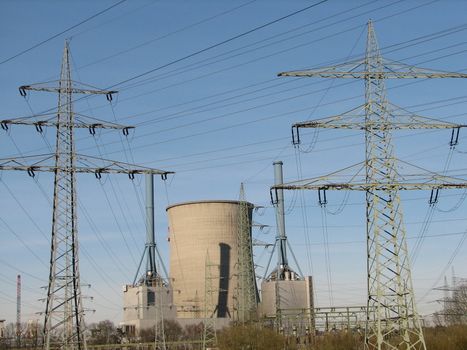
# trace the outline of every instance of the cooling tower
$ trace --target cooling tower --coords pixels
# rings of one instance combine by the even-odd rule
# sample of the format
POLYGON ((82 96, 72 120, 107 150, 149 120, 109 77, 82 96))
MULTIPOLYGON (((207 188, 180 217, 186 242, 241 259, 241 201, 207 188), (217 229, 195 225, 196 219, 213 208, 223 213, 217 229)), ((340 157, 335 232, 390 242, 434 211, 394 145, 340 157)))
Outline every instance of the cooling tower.
MULTIPOLYGON (((246 202, 219 200, 187 202, 170 206, 167 209, 169 224, 170 262, 170 278, 173 290, 173 302, 177 309, 177 318, 203 318, 205 311, 218 318, 233 318, 237 305, 236 301, 238 281, 238 257, 237 236, 242 225, 247 226, 241 230, 246 231, 251 239, 251 223, 253 204, 246 202), (240 219, 243 212, 244 221, 240 219)), ((254 281, 254 287, 256 292, 256 285, 254 281)))

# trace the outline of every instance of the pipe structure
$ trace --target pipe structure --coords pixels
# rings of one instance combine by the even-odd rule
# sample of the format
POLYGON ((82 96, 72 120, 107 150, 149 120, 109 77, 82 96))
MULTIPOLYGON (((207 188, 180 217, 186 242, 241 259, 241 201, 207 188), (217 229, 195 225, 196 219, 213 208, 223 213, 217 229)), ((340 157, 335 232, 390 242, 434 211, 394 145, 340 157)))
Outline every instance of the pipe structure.
MULTIPOLYGON (((278 267, 277 271, 278 275, 278 279, 284 279, 284 270, 288 267, 287 250, 287 238, 285 232, 285 222, 284 199, 283 189, 278 189, 277 193, 276 214, 276 223, 277 227, 276 240, 278 248, 278 267)), ((283 183, 283 169, 282 171, 283 161, 277 161, 273 163, 274 169, 275 186, 283 183)))
POLYGON ((154 213, 154 182, 152 174, 145 174, 146 186, 146 245, 147 255, 146 278, 148 281, 156 277, 157 273, 156 267, 155 252, 155 236, 154 213))

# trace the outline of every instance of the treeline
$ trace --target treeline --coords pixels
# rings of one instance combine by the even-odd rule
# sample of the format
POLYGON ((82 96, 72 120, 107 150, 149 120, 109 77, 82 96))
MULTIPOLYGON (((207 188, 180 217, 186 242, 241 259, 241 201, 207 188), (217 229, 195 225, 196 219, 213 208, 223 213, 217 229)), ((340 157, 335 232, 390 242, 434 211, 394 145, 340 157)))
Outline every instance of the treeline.
MULTIPOLYGON (((231 326, 217 332, 217 346, 213 349, 224 350, 298 350, 302 349, 319 350, 361 350, 364 339, 363 334, 358 332, 344 332, 324 333, 308 339, 289 337, 279 334, 273 330, 256 324, 240 326, 231 326)), ((144 330, 136 337, 129 339, 111 321, 107 320, 89 325, 87 340, 90 348, 109 349, 134 349, 129 345, 133 343, 143 348, 151 349, 156 339, 161 344, 163 334, 168 350, 191 349, 196 350, 201 349, 204 329, 202 323, 183 327, 175 321, 166 321, 156 327, 144 330)), ((430 327, 423 329, 428 350, 467 350, 467 325, 463 324, 456 325, 430 327)), ((18 348, 13 338, 8 339, 0 339, 0 350, 18 348)), ((41 348, 41 341, 35 342, 23 342, 21 349, 37 349, 41 348)))

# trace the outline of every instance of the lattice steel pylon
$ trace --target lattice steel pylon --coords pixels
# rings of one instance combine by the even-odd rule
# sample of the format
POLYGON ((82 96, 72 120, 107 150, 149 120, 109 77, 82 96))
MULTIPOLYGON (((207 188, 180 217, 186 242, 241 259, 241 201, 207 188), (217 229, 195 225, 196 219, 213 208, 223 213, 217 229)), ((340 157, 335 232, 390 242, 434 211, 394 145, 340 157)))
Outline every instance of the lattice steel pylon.
POLYGON ((250 204, 246 201, 243 182, 240 187, 239 200, 238 230, 237 239, 238 259, 237 268, 238 274, 236 296, 236 309, 237 313, 236 322, 243 323, 253 320, 256 314, 258 298, 254 265, 251 232, 252 221, 250 213, 250 204))
POLYGON ((136 173, 159 174, 165 177, 169 172, 155 169, 140 167, 129 164, 75 154, 74 128, 88 128, 93 136, 96 128, 122 129, 126 136, 130 127, 98 121, 88 122, 90 118, 79 114, 79 120, 75 120, 73 109, 73 94, 97 94, 106 95, 109 102, 116 91, 95 90, 71 81, 69 45, 66 41, 63 54, 60 79, 57 87, 43 84, 26 85, 19 88, 21 95, 26 96, 26 90, 42 91, 59 93, 57 113, 37 115, 30 117, 0 120, 1 127, 6 130, 9 124, 32 125, 41 133, 44 126, 53 126, 57 129, 55 154, 4 159, 0 159, 0 170, 15 170, 26 171, 33 177, 36 171, 54 172, 54 191, 51 248, 49 277, 44 324, 44 349, 86 350, 84 315, 80 281, 79 265, 77 220, 76 173, 94 173, 98 179, 102 173, 127 173, 132 179, 136 173))
POLYGON ((451 147, 457 143, 459 129, 465 125, 454 124, 423 117, 406 111, 388 102, 386 98, 385 78, 467 78, 467 74, 445 72, 423 69, 384 59, 379 49, 371 20, 368 23, 368 30, 366 54, 364 58, 334 66, 308 70, 279 73, 279 76, 340 78, 356 78, 365 80, 365 104, 343 114, 321 119, 294 124, 292 128, 293 142, 300 143, 299 128, 307 128, 356 129, 365 131, 365 161, 345 169, 321 177, 272 186, 272 190, 282 189, 347 190, 360 190, 366 193, 367 274, 368 282, 367 320, 365 338, 365 349, 426 349, 421 323, 416 308, 400 198, 398 190, 408 190, 427 189, 436 192, 441 188, 467 188, 467 180, 437 174, 395 159, 392 141, 392 131, 400 129, 453 129, 451 147), (410 172, 406 174, 401 173, 403 168, 410 168, 410 172), (355 170, 354 174, 348 175, 351 170, 355 170))
POLYGON ((220 276, 219 271, 219 265, 214 264, 209 257, 209 252, 206 252, 205 265, 205 284, 204 307, 203 337, 203 341, 202 345, 204 350, 215 346, 217 342, 216 325, 216 315, 217 307, 214 301, 216 291, 213 285, 213 280, 218 280, 220 276), (213 275, 213 267, 216 271, 217 274, 213 275))

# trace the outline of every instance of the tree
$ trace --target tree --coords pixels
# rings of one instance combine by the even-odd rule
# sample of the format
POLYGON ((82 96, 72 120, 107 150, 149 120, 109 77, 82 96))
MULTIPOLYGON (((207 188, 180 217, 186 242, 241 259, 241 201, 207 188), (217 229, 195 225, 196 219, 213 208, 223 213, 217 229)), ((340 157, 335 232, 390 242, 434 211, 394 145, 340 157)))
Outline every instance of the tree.
POLYGON ((451 288, 451 296, 444 298, 443 303, 443 307, 441 311, 434 313, 434 321, 436 325, 454 325, 467 324, 467 282, 463 281, 464 282, 459 283, 451 288))
MULTIPOLYGON (((183 337, 183 329, 177 321, 171 320, 164 320, 163 325, 165 341, 169 342, 181 340, 183 337)), ((150 328, 142 329, 139 334, 141 342, 150 342, 154 341, 155 335, 155 326, 150 328)), ((162 329, 162 322, 159 322, 157 326, 159 330, 162 329)), ((157 332, 160 334, 161 332, 157 332)))
POLYGON ((202 339, 204 328, 204 326, 202 322, 201 322, 197 324, 186 325, 184 331, 184 338, 187 340, 198 340, 202 339))
POLYGON ((115 344, 120 343, 120 336, 114 324, 109 320, 106 320, 91 324, 88 329, 90 331, 91 335, 89 339, 89 344, 95 345, 108 344, 115 344))

